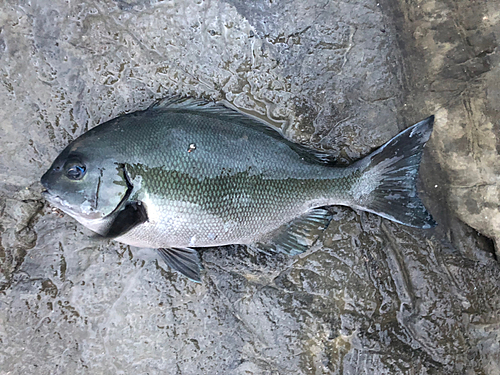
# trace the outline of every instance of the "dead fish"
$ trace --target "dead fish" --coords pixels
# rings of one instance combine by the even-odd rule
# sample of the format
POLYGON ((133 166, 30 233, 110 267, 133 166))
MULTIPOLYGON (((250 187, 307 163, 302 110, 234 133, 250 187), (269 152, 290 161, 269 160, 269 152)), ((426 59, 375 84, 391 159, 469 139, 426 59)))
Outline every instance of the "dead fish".
POLYGON ((431 135, 434 117, 430 117, 405 130, 371 154, 347 167, 334 167, 329 155, 309 149, 285 139, 281 132, 260 120, 219 104, 189 98, 163 100, 146 110, 124 115, 104 123, 83 134, 64 149, 41 179, 47 200, 99 235, 131 245, 156 249, 170 267, 195 281, 200 281, 200 260, 196 248, 219 246, 231 244, 260 244, 291 255, 303 252, 315 241, 332 218, 326 206, 343 205, 373 213, 398 223, 418 228, 430 228, 437 225, 417 195, 416 183, 423 147, 431 135))

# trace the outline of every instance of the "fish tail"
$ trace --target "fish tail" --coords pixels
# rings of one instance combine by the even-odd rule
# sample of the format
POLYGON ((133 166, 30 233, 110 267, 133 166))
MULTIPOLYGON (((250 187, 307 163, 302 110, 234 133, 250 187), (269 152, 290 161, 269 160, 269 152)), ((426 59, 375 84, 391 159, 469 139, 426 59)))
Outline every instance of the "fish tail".
POLYGON ((353 207, 376 214, 393 221, 416 228, 430 228, 437 225, 418 196, 416 187, 418 172, 424 146, 431 134, 435 116, 431 116, 405 130, 396 136, 379 149, 353 165, 361 175, 358 182, 352 190, 353 196, 356 203, 353 207))

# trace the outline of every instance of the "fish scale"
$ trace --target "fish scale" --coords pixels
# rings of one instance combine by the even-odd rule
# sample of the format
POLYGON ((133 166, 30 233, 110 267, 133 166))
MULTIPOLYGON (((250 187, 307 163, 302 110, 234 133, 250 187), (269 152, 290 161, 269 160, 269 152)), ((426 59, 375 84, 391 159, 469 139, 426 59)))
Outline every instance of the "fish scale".
POLYGON ((191 99, 163 101, 145 111, 137 112, 114 119, 92 129, 71 143, 58 157, 42 179, 48 200, 97 233, 131 245, 155 248, 170 266, 194 280, 199 280, 199 260, 193 248, 235 244, 262 243, 264 249, 295 254, 306 250, 319 236, 332 218, 324 206, 344 205, 368 211, 406 225, 424 228, 434 226, 434 221, 417 196, 415 183, 423 147, 432 130, 432 118, 423 121, 401 133, 375 152, 346 168, 333 167, 329 155, 307 149, 288 140, 277 130, 257 119, 217 104, 191 99))
MULTIPOLYGON (((253 175, 247 172, 231 173, 222 171, 218 177, 197 178, 185 172, 192 171, 198 164, 198 160, 189 160, 183 165, 175 165, 180 171, 168 171, 164 167, 147 169, 142 165, 126 166, 132 179, 142 175, 143 183, 140 191, 132 198, 141 201, 146 201, 143 191, 148 191, 147 205, 159 207, 165 218, 185 217, 184 226, 176 228, 172 226, 166 230, 165 221, 162 217, 152 220, 121 238, 125 242, 133 241, 132 237, 154 247, 167 246, 210 246, 236 243, 249 244, 258 240, 261 235, 286 223, 303 213, 306 209, 315 205, 337 204, 345 202, 349 197, 349 190, 357 180, 355 170, 346 176, 343 169, 339 171, 327 166, 317 166, 323 170, 320 180, 307 178, 300 174, 283 179, 264 178, 260 175, 253 175), (227 231, 227 224, 233 222, 238 223, 236 230, 227 231), (213 238, 215 233, 218 242, 214 243, 213 238), (340 174, 339 178, 333 177, 340 174)), ((196 175, 214 175, 197 170, 196 175)))

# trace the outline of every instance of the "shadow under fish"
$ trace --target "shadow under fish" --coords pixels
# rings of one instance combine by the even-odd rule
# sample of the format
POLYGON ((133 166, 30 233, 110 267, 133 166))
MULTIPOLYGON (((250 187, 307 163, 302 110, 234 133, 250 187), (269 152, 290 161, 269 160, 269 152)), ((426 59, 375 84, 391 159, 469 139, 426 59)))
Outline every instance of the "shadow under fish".
POLYGON ((416 184, 423 147, 431 135, 434 117, 430 117, 408 128, 366 157, 345 168, 335 167, 331 155, 312 150, 287 140, 281 132, 260 120, 219 104, 190 98, 180 99, 161 100, 146 110, 125 115, 102 124, 83 134, 64 149, 41 179, 47 200, 99 235, 134 246, 155 248, 170 267, 199 283, 201 264, 196 248, 220 246, 231 244, 259 244, 260 249, 294 255, 306 251, 319 237, 332 218, 326 206, 343 205, 373 213, 398 223, 418 228, 431 228, 436 224, 417 195, 416 184))

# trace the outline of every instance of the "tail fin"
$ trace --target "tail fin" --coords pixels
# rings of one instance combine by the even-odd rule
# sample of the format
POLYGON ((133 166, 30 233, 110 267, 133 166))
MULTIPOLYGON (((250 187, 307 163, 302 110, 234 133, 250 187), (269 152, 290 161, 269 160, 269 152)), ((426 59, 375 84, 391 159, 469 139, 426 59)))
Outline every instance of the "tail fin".
POLYGON ((359 183, 353 190, 356 203, 353 207, 376 214, 393 221, 416 228, 429 228, 434 227, 436 223, 426 209, 422 202, 417 195, 416 184, 423 148, 431 135, 434 119, 433 115, 403 131, 374 152, 352 166, 362 173, 359 183))

